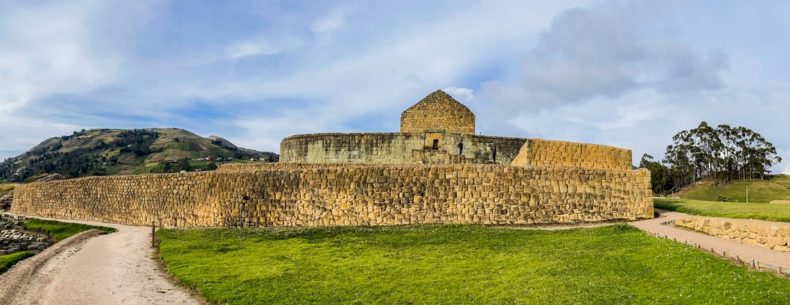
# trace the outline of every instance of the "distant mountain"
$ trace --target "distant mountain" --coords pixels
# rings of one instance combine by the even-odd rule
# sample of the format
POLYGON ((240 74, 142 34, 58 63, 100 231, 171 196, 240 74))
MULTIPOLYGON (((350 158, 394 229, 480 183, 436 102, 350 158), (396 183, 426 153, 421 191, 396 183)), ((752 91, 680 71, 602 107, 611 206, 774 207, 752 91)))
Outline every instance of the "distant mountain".
POLYGON ((21 155, 6 160, 0 164, 0 181, 20 182, 33 179, 47 174, 58 173, 70 178, 94 175, 107 175, 189 171, 214 169, 218 163, 237 162, 273 162, 278 160, 278 155, 270 152, 262 152, 238 147, 227 140, 217 136, 203 137, 182 129, 168 128, 126 130, 118 129, 96 129, 79 131, 67 136, 49 138, 21 155))

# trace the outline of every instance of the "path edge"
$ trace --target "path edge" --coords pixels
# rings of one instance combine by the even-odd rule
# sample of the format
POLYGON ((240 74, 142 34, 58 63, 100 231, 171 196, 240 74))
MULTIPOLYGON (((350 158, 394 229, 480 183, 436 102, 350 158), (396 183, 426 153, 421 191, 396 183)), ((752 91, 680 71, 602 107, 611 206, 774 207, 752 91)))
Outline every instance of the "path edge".
POLYGON ((76 234, 49 247, 36 255, 19 262, 6 272, 0 275, 0 304, 10 304, 15 297, 30 281, 35 274, 37 270, 53 257, 61 253, 65 250, 83 242, 90 238, 100 235, 102 232, 96 229, 92 229, 76 234))
MULTIPOLYGON (((177 287, 181 288, 188 292, 200 305, 208 305, 212 304, 196 287, 188 285, 175 276, 165 262, 160 252, 160 241, 153 232, 155 241, 155 247, 153 247, 153 251, 151 259, 155 261, 155 264, 158 270, 163 276, 167 280, 177 287)), ((162 228, 158 228, 154 231, 157 232, 162 228)))

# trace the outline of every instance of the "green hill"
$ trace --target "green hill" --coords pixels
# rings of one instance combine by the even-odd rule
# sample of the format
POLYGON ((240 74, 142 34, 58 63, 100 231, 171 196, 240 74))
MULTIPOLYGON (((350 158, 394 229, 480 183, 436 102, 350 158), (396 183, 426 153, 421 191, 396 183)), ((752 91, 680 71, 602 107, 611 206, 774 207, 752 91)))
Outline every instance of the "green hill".
POLYGON ((772 201, 790 201, 790 176, 784 175, 777 175, 765 180, 738 181, 727 183, 718 183, 708 180, 695 183, 685 188, 675 195, 682 198, 707 201, 725 201, 746 202, 746 189, 749 188, 749 202, 762 203, 769 203, 772 201))
POLYGON ((279 158, 275 153, 257 151, 238 147, 223 138, 213 136, 205 138, 185 130, 172 128, 153 128, 128 130, 116 129, 101 129, 85 130, 66 136, 49 138, 21 155, 6 160, 0 164, 0 181, 5 180, 15 182, 30 180, 46 174, 58 173, 70 178, 93 175, 135 174, 157 172, 177 172, 183 170, 201 170, 212 169, 217 163, 245 161, 275 161, 279 158))

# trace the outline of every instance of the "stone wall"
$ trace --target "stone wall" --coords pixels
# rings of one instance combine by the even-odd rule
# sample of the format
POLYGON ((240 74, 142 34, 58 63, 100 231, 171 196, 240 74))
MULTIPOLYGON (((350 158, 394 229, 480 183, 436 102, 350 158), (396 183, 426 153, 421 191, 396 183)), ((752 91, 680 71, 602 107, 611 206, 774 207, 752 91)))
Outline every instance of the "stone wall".
POLYGON ((632 169, 632 155, 631 150, 602 145, 538 139, 529 139, 521 148, 517 156, 513 158, 511 165, 516 166, 549 167, 570 167, 602 169, 628 170, 632 169))
POLYGON ((756 245, 770 249, 790 253, 790 223, 771 222, 767 221, 743 219, 735 219, 695 216, 691 216, 676 220, 675 225, 704 233, 710 235, 732 240, 747 244, 756 245))
POLYGON ((451 155, 458 155, 458 144, 463 141, 463 157, 457 160, 471 159, 468 163, 495 163, 505 165, 510 165, 527 139, 519 138, 496 137, 444 132, 430 132, 428 133, 334 133, 299 135, 293 136, 283 139, 280 146, 280 162, 315 163, 366 163, 389 164, 418 164, 425 160, 412 151, 419 150, 431 150, 432 139, 439 140, 437 150, 446 152, 451 155), (496 147, 497 155, 494 161, 493 148, 496 147))
POLYGON ((21 185, 16 190, 12 211, 24 215, 101 221, 137 225, 150 225, 153 221, 168 226, 310 226, 389 225, 447 223, 456 224, 538 224, 592 222, 611 220, 630 220, 653 217, 649 172, 645 170, 626 171, 560 168, 524 168, 495 165, 396 165, 320 166, 313 164, 292 164, 253 171, 225 168, 221 171, 177 174, 152 174, 129 176, 92 177, 21 185))
POLYGON ((467 107, 453 99, 452 97, 440 90, 430 94, 420 101, 403 112, 401 116, 401 126, 400 131, 403 133, 416 133, 432 131, 443 131, 467 134, 475 134, 475 116, 467 107))

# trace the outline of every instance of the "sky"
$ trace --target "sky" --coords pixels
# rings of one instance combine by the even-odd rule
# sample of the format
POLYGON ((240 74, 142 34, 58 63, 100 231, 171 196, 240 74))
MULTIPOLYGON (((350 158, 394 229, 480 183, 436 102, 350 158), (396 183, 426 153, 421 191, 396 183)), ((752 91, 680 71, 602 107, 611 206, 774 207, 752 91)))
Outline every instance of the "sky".
POLYGON ((400 112, 437 88, 447 91, 477 114, 477 129, 480 134, 578 141, 626 147, 634 151, 634 164, 645 152, 660 158, 674 134, 703 122, 750 127, 772 141, 786 161, 771 168, 776 173, 790 173, 790 55, 790 2, 774 1, 362 1, 83 1, 0 1, 0 160, 23 152, 46 138, 91 128, 180 127, 204 136, 219 135, 243 147, 278 152, 281 138, 294 134, 324 132, 398 131, 400 112))

